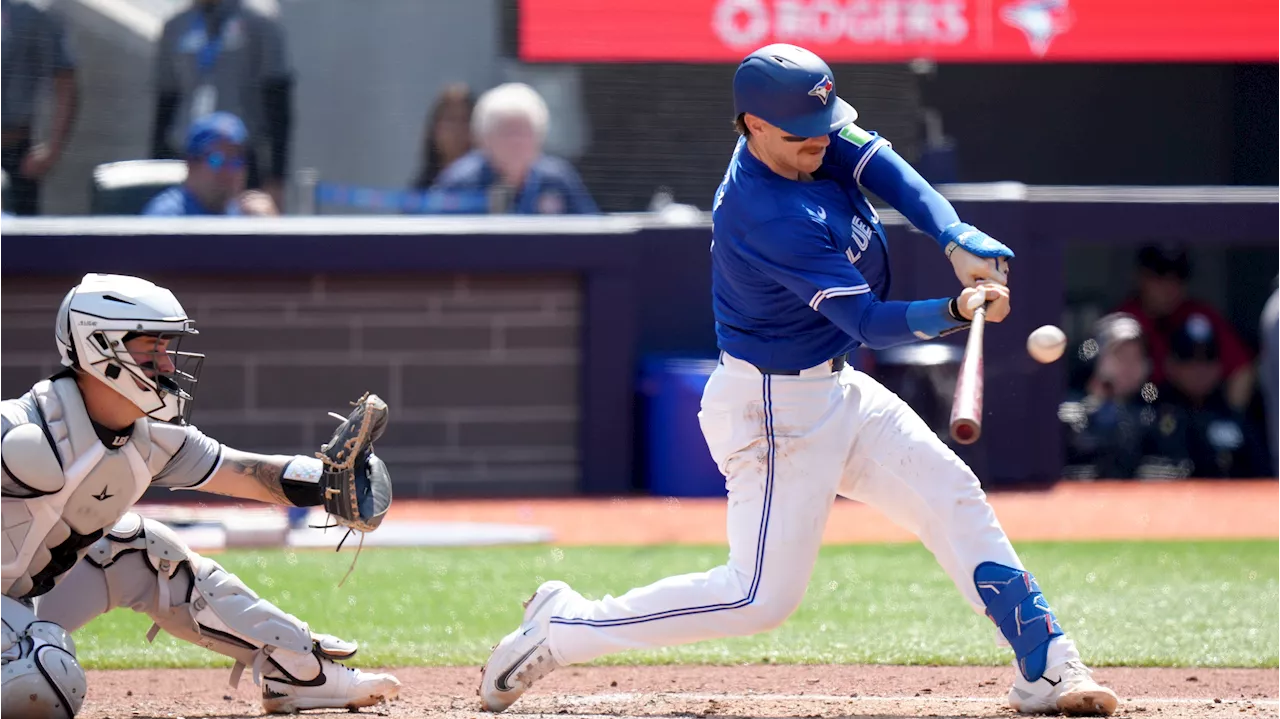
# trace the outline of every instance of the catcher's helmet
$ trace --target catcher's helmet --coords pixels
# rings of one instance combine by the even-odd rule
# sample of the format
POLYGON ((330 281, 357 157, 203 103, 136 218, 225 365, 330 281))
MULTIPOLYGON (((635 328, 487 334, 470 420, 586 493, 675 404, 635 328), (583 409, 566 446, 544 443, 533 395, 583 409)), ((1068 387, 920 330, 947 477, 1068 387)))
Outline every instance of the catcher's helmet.
POLYGON ((735 114, 751 113, 793 135, 804 137, 819 137, 838 129, 858 118, 856 110, 836 95, 833 73, 827 64, 815 54, 798 46, 780 43, 762 47, 746 57, 736 71, 733 84, 735 114))
POLYGON ((55 327, 55 336, 62 364, 92 376, 126 398, 152 419, 180 423, 189 418, 193 394, 203 360, 204 354, 176 351, 181 339, 198 333, 173 293, 146 280, 130 276, 89 273, 67 293, 58 311, 55 327), (124 344, 137 335, 150 335, 167 340, 171 349, 163 351, 172 364, 157 362, 160 351, 154 351, 141 358, 131 353, 124 344))

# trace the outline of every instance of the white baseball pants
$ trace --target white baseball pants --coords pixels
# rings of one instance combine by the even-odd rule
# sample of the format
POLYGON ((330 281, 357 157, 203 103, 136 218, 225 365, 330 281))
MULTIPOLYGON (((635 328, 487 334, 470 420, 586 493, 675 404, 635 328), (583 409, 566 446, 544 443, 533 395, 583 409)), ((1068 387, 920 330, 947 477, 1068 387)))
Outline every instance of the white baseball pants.
MULTIPOLYGON (((829 511, 837 494, 878 508, 894 522, 918 535, 977 613, 986 611, 972 579, 975 566, 985 561, 1023 568, 973 473, 904 401, 867 375, 848 368, 835 375, 825 363, 795 376, 763 375, 750 364, 725 354, 705 387, 699 420, 712 455, 727 479, 729 563, 703 573, 673 576, 619 596, 589 602, 573 594, 552 617, 549 646, 558 662, 572 665, 624 650, 660 647, 767 631, 780 625, 801 603, 814 567, 829 511)), ((1060 638, 1052 643, 1050 666, 1077 655, 1071 642, 1060 638)))

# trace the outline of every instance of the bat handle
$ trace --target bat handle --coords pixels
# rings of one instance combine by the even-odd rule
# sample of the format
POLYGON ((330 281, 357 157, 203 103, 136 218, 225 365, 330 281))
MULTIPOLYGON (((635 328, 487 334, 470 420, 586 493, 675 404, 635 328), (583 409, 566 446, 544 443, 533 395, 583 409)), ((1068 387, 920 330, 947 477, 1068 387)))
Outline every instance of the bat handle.
POLYGON ((986 301, 979 307, 974 310, 974 315, 971 324, 974 325, 985 325, 986 312, 992 302, 986 301))
POLYGON ((989 301, 974 310, 964 354, 957 378, 956 394, 953 403, 950 430, 952 438, 960 444, 968 445, 977 441, 982 431, 981 423, 983 402, 983 339, 986 313, 989 301))

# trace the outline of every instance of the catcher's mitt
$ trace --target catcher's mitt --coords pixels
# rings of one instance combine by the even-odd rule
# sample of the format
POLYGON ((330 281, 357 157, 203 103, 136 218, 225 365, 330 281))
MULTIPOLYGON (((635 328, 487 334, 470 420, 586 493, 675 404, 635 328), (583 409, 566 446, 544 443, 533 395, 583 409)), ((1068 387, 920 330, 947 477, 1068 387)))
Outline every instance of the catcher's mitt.
POLYGON ((376 395, 367 393, 354 403, 354 408, 346 418, 334 415, 343 420, 330 441, 322 446, 316 456, 324 466, 321 482, 325 509, 341 525, 360 532, 373 531, 380 525, 392 501, 391 481, 385 465, 372 451, 372 445, 385 431, 388 419, 388 405, 376 395))

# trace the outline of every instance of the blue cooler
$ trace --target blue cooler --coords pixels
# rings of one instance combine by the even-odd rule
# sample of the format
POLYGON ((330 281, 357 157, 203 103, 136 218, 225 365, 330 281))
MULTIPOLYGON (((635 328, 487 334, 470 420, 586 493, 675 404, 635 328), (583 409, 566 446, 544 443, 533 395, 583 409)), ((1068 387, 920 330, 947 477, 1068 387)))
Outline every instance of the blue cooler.
POLYGON ((726 495, 724 478, 711 457, 698 422, 701 395, 709 377, 718 364, 716 360, 675 357, 645 357, 641 365, 640 390, 645 418, 646 489, 650 495, 682 497, 721 497, 726 495))

